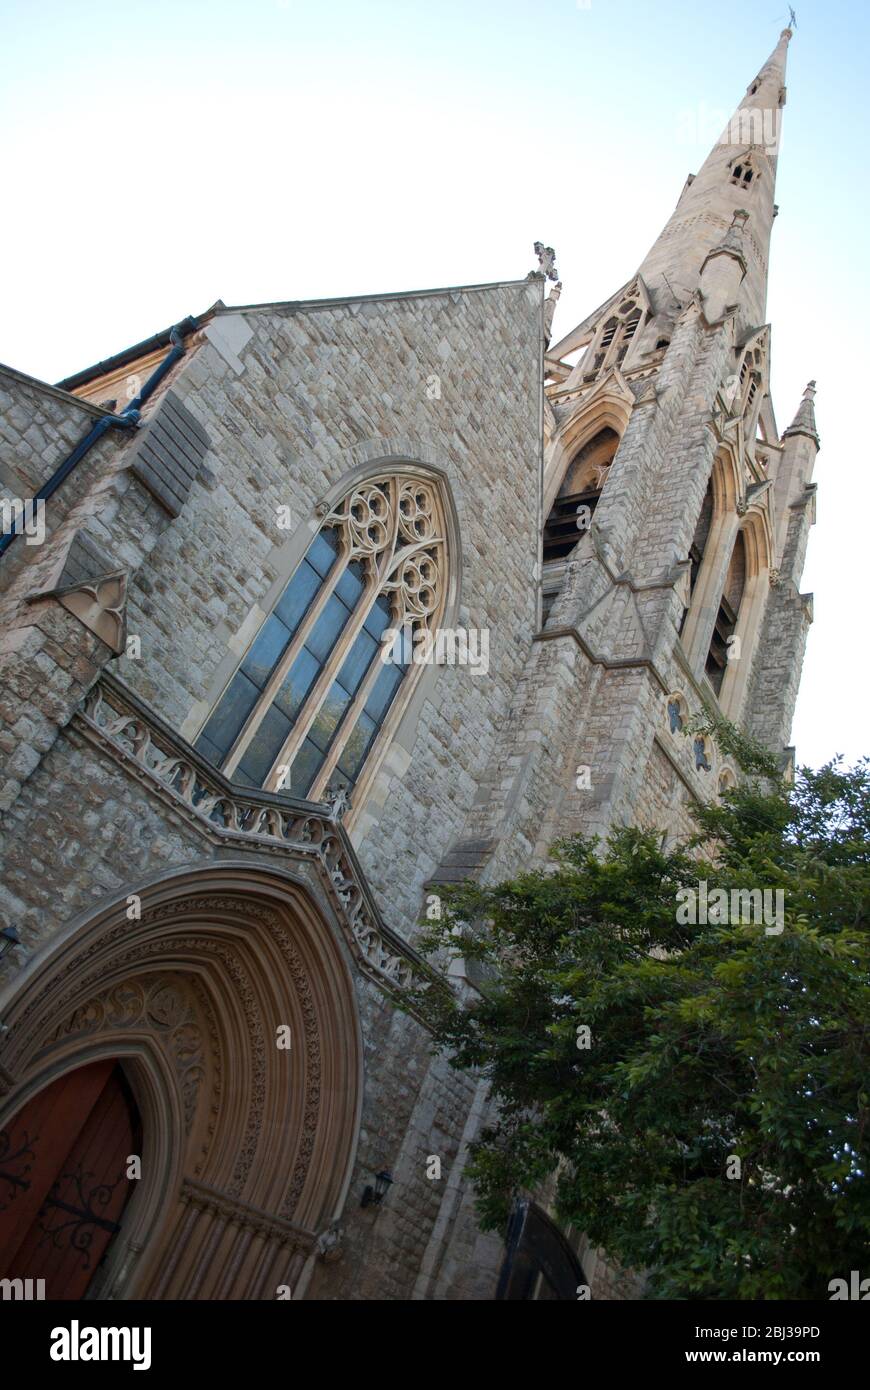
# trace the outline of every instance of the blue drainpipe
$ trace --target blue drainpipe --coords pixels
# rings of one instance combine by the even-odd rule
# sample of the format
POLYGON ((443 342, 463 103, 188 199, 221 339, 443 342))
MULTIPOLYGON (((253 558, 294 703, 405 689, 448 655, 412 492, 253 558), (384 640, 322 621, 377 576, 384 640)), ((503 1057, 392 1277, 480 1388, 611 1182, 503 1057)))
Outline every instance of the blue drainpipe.
MULTIPOLYGON (((138 428, 141 416, 141 406, 145 403, 168 372, 185 353, 183 333, 190 333, 198 327, 197 319, 189 317, 169 331, 171 350, 147 380, 138 394, 121 414, 102 416, 32 499, 34 505, 51 497, 90 449, 110 428, 125 429, 138 428)), ((0 536, 0 557, 4 554, 15 539, 18 532, 11 531, 0 536)))

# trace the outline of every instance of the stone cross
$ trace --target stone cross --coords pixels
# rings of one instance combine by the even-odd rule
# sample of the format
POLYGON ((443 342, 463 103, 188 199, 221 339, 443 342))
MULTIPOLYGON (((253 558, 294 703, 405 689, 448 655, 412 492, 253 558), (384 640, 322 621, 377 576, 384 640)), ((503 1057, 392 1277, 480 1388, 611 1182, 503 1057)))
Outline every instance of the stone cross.
POLYGON ((545 278, 554 281, 558 281, 558 273, 555 267, 555 250, 551 247, 546 247, 540 242, 534 242, 534 250, 539 262, 539 269, 530 273, 530 278, 545 278))

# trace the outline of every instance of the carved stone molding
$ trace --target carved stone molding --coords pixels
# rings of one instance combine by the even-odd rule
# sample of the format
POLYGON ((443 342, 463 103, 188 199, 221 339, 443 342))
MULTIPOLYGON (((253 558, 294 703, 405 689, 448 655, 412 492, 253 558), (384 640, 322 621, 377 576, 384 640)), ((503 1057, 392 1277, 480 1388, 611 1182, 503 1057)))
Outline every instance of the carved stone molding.
POLYGON ((127 571, 119 571, 68 586, 30 595, 29 603, 53 598, 78 619, 85 627, 96 635, 117 655, 125 651, 126 627, 127 571))
POLYGON ((249 867, 237 854, 231 863, 214 861, 141 887, 140 914, 132 920, 111 900, 81 924, 27 977, 8 1010, 2 1057, 13 1097, 1 1097, 9 1114, 49 1079, 99 1056, 118 1056, 130 1076, 153 1151, 109 1276, 133 1297, 261 1297, 270 1280, 291 1285, 344 1198, 355 1152, 362 1074, 361 1038, 352 971, 310 888, 274 872, 259 854, 249 867), (292 1049, 275 1047, 275 1023, 292 1023, 292 1049), (265 1245, 253 1264, 247 1256, 258 1239, 265 1245), (187 1209, 179 1216, 175 1193, 187 1209))
POLYGON ((351 558, 358 560, 369 559, 376 567, 383 591, 393 597, 393 627, 432 630, 441 607, 446 575, 445 537, 442 533, 437 490, 428 480, 385 475, 367 479, 350 492, 327 516, 326 524, 342 530, 351 558))
POLYGON ((385 988, 404 990, 416 983, 427 987, 438 978, 420 955, 381 921, 345 832, 333 818, 334 808, 263 792, 240 790, 214 769, 209 768, 193 749, 113 677, 106 674, 90 693, 74 721, 83 734, 148 785, 190 825, 212 841, 287 853, 294 859, 313 864, 342 925, 346 938, 361 969, 385 988))
POLYGON ((111 987, 79 1006, 56 1029, 51 1039, 50 1047, 66 1040, 113 1029, 129 1030, 141 1024, 165 1038, 167 1049, 177 1074, 183 1098, 186 1128, 189 1132, 195 1111, 200 1087, 206 1071, 204 1040, 196 1011, 189 996, 180 983, 168 976, 155 975, 142 979, 132 979, 111 987))
MULTIPOLYGON (((249 1176, 262 1133, 266 1091, 266 1031, 252 984, 233 950, 202 933, 141 941, 119 952, 114 949, 130 932, 126 921, 113 928, 79 958, 83 967, 93 958, 95 967, 53 1002, 61 1016, 72 1000, 87 994, 104 975, 107 949, 114 969, 122 965, 132 973, 152 959, 170 953, 189 958, 197 954, 216 956, 235 988, 242 1005, 247 1033, 250 1073, 248 1083, 249 1108, 244 1134, 229 1182, 230 1191, 240 1192, 249 1176)), ((299 1146, 281 1211, 289 1216, 295 1208, 307 1176, 320 1115, 322 1062, 318 1021, 306 972, 292 943, 273 910, 240 897, 211 895, 202 897, 189 896, 143 910, 141 922, 143 932, 173 921, 181 914, 206 917, 219 910, 262 922, 279 944, 302 1011, 304 1023, 305 1075, 304 1109, 299 1146)), ((128 980, 77 1008, 40 1048, 36 1056, 47 1056, 62 1038, 112 1028, 127 1029, 155 1012, 174 1017, 182 1007, 177 990, 174 1002, 164 988, 167 980, 157 977, 157 989, 135 979, 128 980)), ((191 1058, 192 1033, 186 1021, 178 1040, 177 1066, 189 1125, 204 1070, 201 1041, 191 1058)), ((29 1020, 40 1012, 46 994, 39 992, 16 1023, 10 1041, 27 1033, 29 1020)), ((214 1106, 218 1105, 222 1084, 222 1067, 213 1042, 214 1106)), ((199 1173, 210 1146, 205 1142, 196 1165, 199 1173)), ((209 1141, 215 1128, 209 1125, 209 1141)))
POLYGON ((275 1241, 294 1250, 299 1250, 308 1253, 317 1247, 318 1241, 316 1234, 259 1208, 240 1201, 230 1193, 216 1189, 193 1179, 187 1178, 183 1181, 180 1197, 181 1201, 203 1211, 211 1212, 222 1220, 236 1225, 270 1241, 275 1241))

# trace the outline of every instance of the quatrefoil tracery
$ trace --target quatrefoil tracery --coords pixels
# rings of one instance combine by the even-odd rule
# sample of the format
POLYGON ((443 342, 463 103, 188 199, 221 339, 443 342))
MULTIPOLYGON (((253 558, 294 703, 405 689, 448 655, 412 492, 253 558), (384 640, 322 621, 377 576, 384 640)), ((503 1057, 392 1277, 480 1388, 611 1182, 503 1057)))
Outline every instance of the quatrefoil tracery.
POLYGON ((444 530, 435 487, 424 481, 392 475, 367 481, 354 489, 328 516, 325 524, 337 528, 343 537, 349 559, 366 563, 380 579, 380 590, 391 595, 393 607, 392 621, 395 626, 409 624, 429 628, 440 607, 443 595, 444 551, 444 530))

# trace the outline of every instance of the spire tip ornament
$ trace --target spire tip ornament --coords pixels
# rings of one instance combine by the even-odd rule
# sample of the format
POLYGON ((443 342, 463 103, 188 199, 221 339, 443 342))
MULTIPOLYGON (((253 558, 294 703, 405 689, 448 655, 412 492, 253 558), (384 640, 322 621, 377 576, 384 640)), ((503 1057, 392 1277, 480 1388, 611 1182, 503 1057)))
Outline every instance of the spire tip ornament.
POLYGON ((536 241, 533 248, 539 263, 538 269, 531 271, 527 277, 528 280, 547 279, 558 282, 559 277, 555 265, 555 259, 556 253, 552 247, 546 247, 542 242, 536 241))

